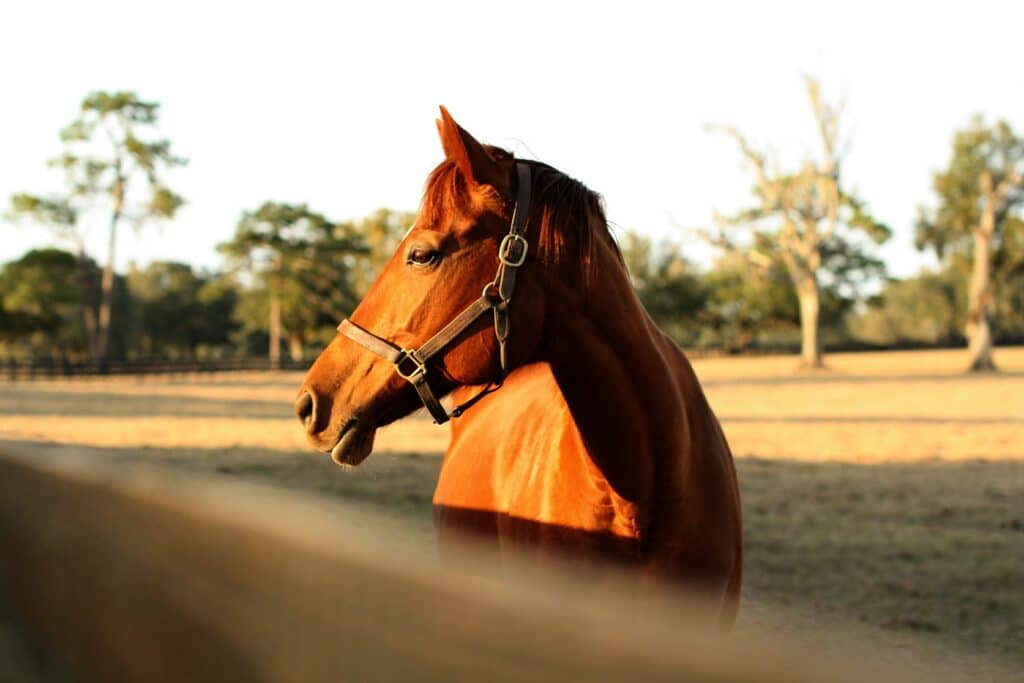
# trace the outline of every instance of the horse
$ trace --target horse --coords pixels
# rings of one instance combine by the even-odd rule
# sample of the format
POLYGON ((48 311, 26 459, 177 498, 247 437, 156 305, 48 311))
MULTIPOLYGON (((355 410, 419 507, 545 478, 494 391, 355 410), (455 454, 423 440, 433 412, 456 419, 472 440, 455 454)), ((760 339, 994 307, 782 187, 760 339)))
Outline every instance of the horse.
POLYGON ((730 448, 685 353, 654 323, 635 294, 622 255, 607 225, 601 198, 578 181, 548 165, 476 141, 442 106, 437 126, 445 158, 429 175, 417 218, 366 295, 311 366, 294 405, 310 444, 343 466, 357 466, 371 453, 376 430, 425 406, 438 424, 454 418, 433 498, 435 530, 441 551, 469 531, 499 550, 514 547, 567 558, 583 566, 609 562, 697 589, 712 601, 715 617, 728 628, 737 615, 743 563, 742 524, 738 482, 730 448), (449 411, 440 400, 450 394, 456 406, 449 411))

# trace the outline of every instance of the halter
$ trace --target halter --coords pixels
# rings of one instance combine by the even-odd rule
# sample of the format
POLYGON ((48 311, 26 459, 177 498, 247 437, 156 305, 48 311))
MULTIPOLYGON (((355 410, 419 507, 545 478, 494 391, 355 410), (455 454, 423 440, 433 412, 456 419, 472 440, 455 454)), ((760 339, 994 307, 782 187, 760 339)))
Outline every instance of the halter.
POLYGON ((529 165, 523 162, 515 162, 518 182, 517 196, 509 231, 502 240, 498 249, 499 265, 494 279, 484 287, 481 296, 417 349, 404 349, 346 319, 338 327, 338 331, 370 351, 390 361, 399 376, 413 385, 424 405, 438 424, 442 424, 452 417, 457 417, 482 398, 502 386, 507 370, 506 343, 510 333, 509 305, 514 292, 517 272, 526 260, 528 245, 525 235, 531 200, 531 174, 529 165), (495 334, 499 344, 499 377, 474 396, 448 413, 440 403, 428 381, 428 362, 443 350, 488 311, 493 311, 495 334))

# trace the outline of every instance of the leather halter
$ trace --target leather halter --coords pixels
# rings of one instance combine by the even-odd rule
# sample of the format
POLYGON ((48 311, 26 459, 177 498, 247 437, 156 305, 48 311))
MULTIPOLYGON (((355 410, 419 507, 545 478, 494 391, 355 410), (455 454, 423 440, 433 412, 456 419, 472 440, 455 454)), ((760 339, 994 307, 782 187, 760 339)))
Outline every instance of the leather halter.
POLYGON ((517 195, 509 230, 502 240, 498 250, 499 265, 494 279, 484 287, 482 295, 417 349, 404 349, 346 319, 338 327, 338 331, 370 351, 392 362, 398 375, 413 385, 424 405, 438 424, 442 424, 452 417, 457 417, 483 397, 500 387, 505 378, 507 370, 506 343, 510 333, 509 305, 514 292, 517 272, 526 260, 528 245, 525 236, 531 200, 531 167, 523 162, 515 162, 518 182, 517 195), (440 403, 428 380, 428 362, 446 348, 469 327, 488 311, 493 312, 495 332, 499 345, 500 376, 477 394, 448 413, 440 403))

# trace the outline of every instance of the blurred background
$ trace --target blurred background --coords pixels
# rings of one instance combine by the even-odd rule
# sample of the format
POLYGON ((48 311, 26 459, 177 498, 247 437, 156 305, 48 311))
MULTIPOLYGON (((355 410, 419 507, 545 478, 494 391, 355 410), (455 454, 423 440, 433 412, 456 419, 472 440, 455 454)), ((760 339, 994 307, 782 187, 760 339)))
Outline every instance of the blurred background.
POLYGON ((40 453, 71 446, 106 461, 144 461, 214 476, 249 479, 364 505, 428 537, 432 487, 448 433, 418 416, 382 432, 374 456, 359 471, 342 471, 307 450, 290 408, 305 369, 368 288, 413 219, 427 173, 443 158, 433 122, 442 103, 477 139, 556 166, 601 193, 639 295, 657 322, 687 350, 739 460, 748 533, 747 623, 756 623, 759 606, 785 606, 802 615, 793 628, 811 633, 822 618, 862 624, 884 639, 1020 665, 1024 644, 1024 229, 1024 83, 1018 54, 1024 9, 1018 3, 728 2, 700 5, 519 2, 494 11, 473 3, 99 3, 25 3, 0 10, 0 353, 0 447, 40 453))
MULTIPOLYGON (((2 43, 7 101, 0 130, 0 196, 5 198, 2 351, 16 360, 54 358, 76 361, 236 357, 267 354, 270 333, 279 338, 270 352, 301 360, 320 348, 339 319, 359 298, 415 212, 424 178, 441 156, 432 121, 443 103, 477 138, 553 164, 601 192, 645 303, 663 326, 686 348, 728 351, 797 349, 801 344, 799 290, 809 273, 790 272, 779 237, 779 215, 765 207, 752 153, 762 160, 772 183, 801 182, 810 193, 821 176, 837 179, 839 224, 813 241, 821 333, 829 348, 952 346, 965 343, 974 239, 968 224, 980 221, 980 170, 1018 162, 1024 105, 1015 58, 1014 4, 909 6, 723 3, 699 12, 646 3, 628 9, 522 3, 512 12, 485 16, 462 4, 327 8, 312 4, 234 8, 101 3, 85 6, 38 4, 5 12, 2 43), (749 258, 755 231, 773 236, 749 258), (834 120, 823 140, 819 114, 834 120), (31 278, 53 284, 44 295, 31 278), (269 320, 276 299, 280 321, 269 320)), ((987 252, 992 264, 985 301, 995 343, 1024 341, 1024 257, 1014 190, 987 252)), ((806 212, 829 210, 825 196, 806 212)), ((794 185, 790 204, 803 201, 794 185)))

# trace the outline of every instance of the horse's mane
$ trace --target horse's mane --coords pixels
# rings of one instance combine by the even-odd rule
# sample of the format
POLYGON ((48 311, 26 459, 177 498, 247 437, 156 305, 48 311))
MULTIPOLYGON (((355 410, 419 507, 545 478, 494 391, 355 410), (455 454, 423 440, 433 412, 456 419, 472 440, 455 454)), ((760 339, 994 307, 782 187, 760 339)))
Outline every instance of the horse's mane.
MULTIPOLYGON (((604 240, 612 249, 621 263, 622 255, 606 221, 602 198, 579 181, 546 164, 527 160, 531 167, 533 181, 530 222, 539 225, 539 237, 535 253, 540 261, 550 264, 562 263, 568 258, 581 265, 581 273, 585 282, 590 282, 596 269, 596 240, 604 240)), ((453 160, 446 160, 437 166, 428 178, 420 211, 423 218, 430 223, 436 223, 444 216, 462 211, 472 199, 465 179, 453 160)))

